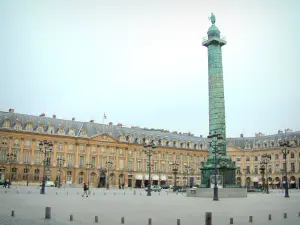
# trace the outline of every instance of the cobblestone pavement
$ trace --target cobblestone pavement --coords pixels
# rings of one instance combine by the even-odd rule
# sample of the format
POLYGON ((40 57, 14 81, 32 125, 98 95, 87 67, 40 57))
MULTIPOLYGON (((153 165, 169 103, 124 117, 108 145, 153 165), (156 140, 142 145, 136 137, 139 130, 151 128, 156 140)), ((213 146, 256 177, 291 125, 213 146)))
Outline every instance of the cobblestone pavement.
POLYGON ((290 191, 290 198, 284 198, 282 191, 277 191, 268 195, 259 193, 250 193, 247 198, 234 198, 221 199, 217 203, 211 199, 186 197, 183 193, 169 193, 164 190, 160 193, 152 193, 152 197, 146 196, 145 190, 136 190, 136 194, 131 190, 118 190, 92 189, 88 198, 81 197, 81 189, 77 188, 47 188, 46 195, 40 195, 38 187, 13 187, 9 189, 0 188, 0 225, 13 225, 42 224, 61 225, 70 224, 77 225, 86 224, 88 225, 95 224, 94 220, 96 215, 100 219, 98 224, 113 225, 117 225, 121 224, 121 217, 125 217, 125 224, 133 225, 148 224, 148 218, 152 218, 152 225, 175 225, 177 219, 181 219, 181 225, 204 224, 205 212, 212 212, 213 219, 212 220, 214 225, 222 225, 229 224, 230 217, 234 219, 234 224, 239 225, 249 225, 249 216, 253 216, 253 224, 267 225, 293 225, 300 224, 300 218, 298 214, 300 211, 300 191, 290 191), (45 207, 51 207, 52 214, 50 220, 45 220, 45 207), (268 214, 272 214, 272 220, 268 222, 268 214), (11 217, 11 210, 15 210, 15 216, 11 217), (74 221, 68 221, 72 213, 74 221), (287 213, 288 218, 284 219, 284 213, 287 213))

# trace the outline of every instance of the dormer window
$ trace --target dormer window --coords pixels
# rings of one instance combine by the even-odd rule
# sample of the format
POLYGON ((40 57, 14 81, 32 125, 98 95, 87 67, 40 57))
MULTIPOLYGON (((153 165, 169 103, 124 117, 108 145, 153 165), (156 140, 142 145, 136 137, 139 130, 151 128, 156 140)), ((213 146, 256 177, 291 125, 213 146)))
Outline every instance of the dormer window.
POLYGON ((180 143, 180 147, 183 148, 184 147, 184 143, 180 143))
POLYGON ((54 129, 53 125, 49 125, 47 133, 48 132, 50 134, 54 134, 54 129))
POLYGON ((7 138, 5 136, 2 140, 1 144, 4 146, 8 145, 7 144, 7 138))
POLYGON ((33 124, 30 122, 29 121, 26 125, 25 130, 28 131, 33 131, 33 124))
POLYGON ((14 129, 17 130, 22 130, 22 127, 20 122, 18 121, 17 121, 14 126, 14 129))
POLYGON ((10 120, 9 119, 5 119, 4 123, 2 125, 3 128, 10 128, 10 120))
POLYGON ((176 141, 173 141, 173 147, 176 147, 176 141))
POLYGON ((37 130, 37 132, 42 133, 44 132, 44 128, 43 124, 39 124, 37 130))
POLYGON ((85 129, 82 129, 80 133, 80 136, 85 137, 87 136, 87 133, 85 129))
POLYGON ((70 128, 68 134, 68 135, 73 136, 75 136, 75 132, 73 128, 70 128))
POLYGON ((197 144, 194 144, 194 149, 197 149, 197 144))
POLYGON ((65 132, 63 127, 62 127, 58 129, 58 134, 63 135, 65 135, 65 132))

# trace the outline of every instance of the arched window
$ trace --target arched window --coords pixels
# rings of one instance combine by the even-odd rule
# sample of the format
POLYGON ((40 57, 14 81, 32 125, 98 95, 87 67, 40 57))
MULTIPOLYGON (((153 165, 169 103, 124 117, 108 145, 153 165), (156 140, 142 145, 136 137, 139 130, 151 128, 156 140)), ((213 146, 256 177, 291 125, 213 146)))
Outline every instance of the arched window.
POLYGON ((250 161, 250 156, 246 156, 246 161, 250 161))

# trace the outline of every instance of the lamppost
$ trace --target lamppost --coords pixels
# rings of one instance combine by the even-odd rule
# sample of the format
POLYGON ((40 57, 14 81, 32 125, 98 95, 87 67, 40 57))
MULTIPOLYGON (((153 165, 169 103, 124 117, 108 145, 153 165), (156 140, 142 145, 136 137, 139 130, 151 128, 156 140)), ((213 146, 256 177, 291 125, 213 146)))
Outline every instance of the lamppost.
POLYGON ((145 153, 148 157, 149 162, 148 163, 149 176, 148 181, 148 185, 147 196, 151 196, 151 157, 154 153, 155 155, 155 150, 156 146, 152 143, 153 144, 144 145, 144 151, 145 153))
POLYGON ((177 180, 177 175, 178 171, 179 163, 175 161, 176 162, 174 162, 171 164, 173 167, 172 171, 174 175, 174 189, 173 189, 175 192, 176 188, 177 182, 176 178, 177 180))
MULTIPOLYGON (((16 159, 17 155, 12 153, 9 154, 9 153, 5 156, 7 156, 7 160, 6 158, 7 163, 9 163, 10 167, 9 176, 9 180, 11 183, 11 174, 12 176, 11 171, 11 164, 15 163, 16 161, 16 159)), ((9 188, 9 185, 8 186, 9 188)))
POLYGON ((185 168, 184 172, 184 176, 186 176, 187 182, 186 186, 188 187, 188 183, 189 179, 188 174, 189 176, 189 170, 191 169, 189 165, 184 165, 184 170, 185 168))
POLYGON ((89 174, 88 170, 95 167, 94 166, 94 165, 90 163, 88 163, 86 164, 86 168, 87 180, 88 186, 89 188, 90 179, 89 178, 89 174))
POLYGON ((61 186, 61 168, 63 165, 65 161, 62 156, 59 156, 57 159, 57 163, 59 170, 58 168, 59 173, 58 182, 58 188, 62 187, 61 186))
POLYGON ((287 156, 289 153, 289 149, 291 146, 289 141, 288 140, 284 140, 279 143, 282 148, 281 150, 284 156, 285 161, 285 165, 284 167, 286 168, 284 168, 286 180, 285 181, 285 196, 283 197, 288 198, 289 198, 288 184, 287 177, 287 156))
POLYGON ((260 172, 262 176, 262 187, 265 187, 265 177, 264 179, 265 170, 264 165, 261 165, 260 170, 260 172))
POLYGON ((266 185, 266 194, 269 194, 269 190, 268 185, 269 187, 268 180, 268 163, 270 162, 271 158, 271 154, 268 154, 266 153, 261 156, 262 158, 260 163, 261 165, 265 165, 266 183, 265 181, 266 185))
POLYGON ((44 154, 43 167, 43 175, 42 188, 40 192, 40 194, 45 194, 45 185, 46 181, 45 172, 46 165, 49 166, 50 164, 50 155, 52 151, 53 147, 53 145, 51 141, 43 140, 45 141, 40 141, 39 146, 40 151, 44 154))
POLYGON ((208 136, 210 148, 211 146, 213 150, 212 152, 214 155, 214 192, 213 201, 217 201, 219 200, 218 195, 217 176, 217 156, 220 150, 222 151, 221 147, 223 146, 223 138, 220 134, 216 134, 210 135, 208 136))
POLYGON ((69 174, 67 174, 71 167, 69 164, 66 164, 68 165, 63 168, 65 172, 65 183, 64 188, 65 190, 67 179, 67 175, 69 174))
POLYGON ((25 169, 27 176, 26 178, 27 182, 27 187, 29 184, 29 171, 30 171, 32 167, 27 161, 25 164, 25 169))
POLYGON ((108 161, 106 162, 107 170, 107 175, 108 173, 107 178, 107 189, 109 189, 109 182, 110 176, 109 172, 111 168, 112 170, 113 162, 112 161, 108 161))

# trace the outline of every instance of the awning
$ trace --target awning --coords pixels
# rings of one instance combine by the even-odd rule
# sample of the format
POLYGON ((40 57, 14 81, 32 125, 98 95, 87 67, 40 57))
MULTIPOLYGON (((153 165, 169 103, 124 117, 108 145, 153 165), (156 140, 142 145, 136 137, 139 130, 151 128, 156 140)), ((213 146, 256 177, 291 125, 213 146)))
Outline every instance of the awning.
POLYGON ((135 179, 138 180, 142 180, 142 175, 141 174, 137 174, 136 176, 135 174, 135 179))
POLYGON ((281 182, 284 184, 287 182, 285 181, 281 182))
POLYGON ((161 177, 161 181, 166 181, 167 179, 165 175, 162 175, 161 177))
POLYGON ((274 181, 273 184, 279 184, 281 182, 279 181, 274 181))
POLYGON ((268 182, 269 185, 273 184, 271 183, 273 182, 268 182))
POLYGON ((259 183, 258 181, 258 184, 262 184, 261 180, 259 183))
POLYGON ((253 180, 253 182, 258 182, 259 178, 258 180, 258 177, 254 177, 253 180))
POLYGON ((294 181, 290 181, 290 184, 294 184, 296 182, 294 181))
POLYGON ((144 180, 149 180, 149 175, 145 175, 144 178, 144 180))
POLYGON ((157 175, 153 175, 152 178, 152 180, 159 180, 159 176, 157 175))

